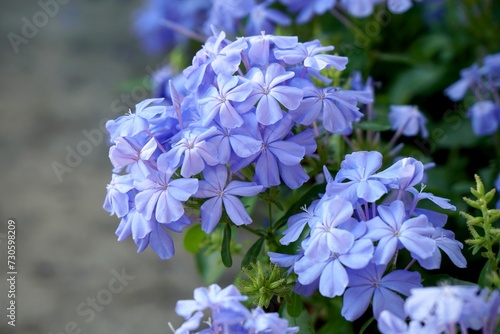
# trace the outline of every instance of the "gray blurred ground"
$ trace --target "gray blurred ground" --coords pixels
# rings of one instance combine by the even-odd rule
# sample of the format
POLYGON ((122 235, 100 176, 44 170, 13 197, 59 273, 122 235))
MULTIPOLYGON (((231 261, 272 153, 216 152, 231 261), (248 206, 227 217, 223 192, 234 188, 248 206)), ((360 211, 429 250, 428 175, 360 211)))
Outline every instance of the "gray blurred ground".
POLYGON ((192 298, 192 289, 202 283, 195 272, 192 258, 182 248, 182 236, 176 235, 176 255, 172 260, 162 261, 150 249, 139 255, 132 241, 117 242, 114 232, 120 220, 101 210, 106 185, 110 180, 111 166, 107 158, 108 147, 105 140, 90 147, 90 152, 69 172, 64 173, 60 183, 52 165, 54 160, 66 166, 67 147, 87 149, 82 142, 87 140, 81 131, 100 131, 99 122, 118 116, 111 111, 113 103, 122 103, 122 84, 128 80, 149 77, 146 67, 156 68, 161 59, 144 55, 130 31, 132 10, 139 5, 139 1, 74 1, 60 6, 58 13, 39 29, 35 36, 19 46, 16 54, 6 34, 13 32, 21 36, 24 16, 32 21, 33 15, 42 10, 36 1, 2 1, 0 8, 0 174, 1 184, 0 233, 6 233, 7 219, 15 218, 17 225, 17 312, 16 327, 7 326, 6 313, 6 235, 0 241, 0 278, 0 333, 80 333, 166 333, 170 333, 167 324, 170 320, 176 327, 183 321, 174 314, 175 300, 192 298), (113 277, 123 271, 131 277, 120 282, 113 277), (91 303, 93 299, 96 303, 93 311, 91 303))

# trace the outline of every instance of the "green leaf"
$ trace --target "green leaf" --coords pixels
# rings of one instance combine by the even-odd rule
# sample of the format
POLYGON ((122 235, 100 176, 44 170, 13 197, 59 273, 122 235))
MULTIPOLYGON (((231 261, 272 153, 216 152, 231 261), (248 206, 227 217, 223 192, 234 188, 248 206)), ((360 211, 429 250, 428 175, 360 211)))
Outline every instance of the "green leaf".
POLYGON ((354 331, 352 327, 352 323, 349 322, 343 318, 339 319, 331 319, 322 326, 316 333, 317 334, 354 334, 354 331))
POLYGON ((232 265, 231 248, 231 227, 229 223, 227 223, 224 229, 224 231, 221 250, 221 256, 223 264, 227 267, 231 267, 232 265))
POLYGON ((196 254, 195 255, 195 260, 197 269, 200 277, 204 285, 209 285, 215 283, 221 276, 225 272, 226 268, 221 262, 219 252, 215 252, 207 254, 203 250, 196 254))
POLYGON ((280 309, 281 318, 287 320, 289 327, 295 327, 295 326, 299 327, 299 333, 304 334, 314 334, 312 319, 309 313, 304 309, 298 317, 294 317, 288 314, 287 310, 286 301, 280 309))
POLYGON ((425 278, 422 282, 423 286, 425 287, 438 286, 443 284, 450 285, 477 285, 474 283, 457 279, 450 276, 446 274, 435 274, 437 275, 432 275, 425 278))
POLYGON ((261 250, 264 242, 265 241, 265 237, 261 237, 253 244, 245 255, 242 261, 241 266, 242 268, 247 267, 253 262, 255 262, 255 261, 260 253, 261 250))
POLYGON ((304 309, 302 299, 300 296, 293 292, 291 292, 290 300, 288 304, 287 302, 286 308, 287 306, 287 312, 290 316, 295 317, 299 317, 304 309))
POLYGON ((487 260, 480 273, 478 280, 478 285, 484 288, 484 287, 488 287, 491 286, 490 281, 488 278, 488 276, 492 273, 491 264, 491 260, 487 260))
POLYGON ((199 252, 201 244, 205 240, 206 236, 206 234, 202 231, 200 223, 196 225, 192 226, 185 234, 183 242, 184 246, 185 249, 189 252, 195 254, 199 252))
POLYGON ((357 123, 356 123, 354 127, 360 129, 374 131, 379 132, 386 131, 391 129, 391 125, 387 122, 384 122, 380 120, 375 120, 371 121, 365 121, 357 123))

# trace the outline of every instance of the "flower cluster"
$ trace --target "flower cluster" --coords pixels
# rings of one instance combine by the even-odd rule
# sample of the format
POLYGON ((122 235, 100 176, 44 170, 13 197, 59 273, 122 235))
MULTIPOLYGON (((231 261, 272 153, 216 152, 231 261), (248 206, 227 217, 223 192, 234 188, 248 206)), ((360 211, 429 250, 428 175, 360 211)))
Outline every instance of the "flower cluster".
POLYGON ((426 333, 456 333, 456 327, 460 327, 461 333, 467 333, 468 329, 477 330, 482 329, 482 333, 494 333, 496 329, 496 324, 500 310, 500 294, 497 289, 492 292, 487 289, 481 289, 476 285, 459 286, 461 285, 417 288, 411 289, 411 293, 404 305, 404 312, 410 319, 410 323, 406 324, 403 317, 399 317, 387 310, 382 311, 378 320, 378 328, 383 334, 426 333))
POLYGON ((206 199, 200 207, 202 230, 209 234, 225 216, 236 225, 247 225, 252 221, 238 196, 255 196, 270 187, 283 184, 294 190, 304 184, 309 178, 301 163, 305 156, 310 156, 317 150, 313 129, 301 126, 313 124, 332 133, 349 134, 353 126, 363 115, 357 106, 358 102, 364 103, 373 101, 372 91, 346 90, 329 85, 332 81, 319 73, 324 69, 344 70, 348 58, 323 53, 332 50, 334 46, 323 46, 318 40, 302 43, 295 37, 267 35, 263 34, 230 41, 225 38, 225 33, 215 31, 195 57, 191 66, 185 69, 185 93, 178 92, 173 83, 169 83, 169 99, 148 99, 138 104, 135 111, 106 123, 113 144, 108 155, 115 169, 104 204, 105 210, 122 218, 117 234, 120 241, 131 236, 142 252, 149 244, 162 259, 171 257, 174 253, 173 241, 165 229, 177 232, 192 222, 185 213, 187 202, 206 199), (317 88, 312 77, 322 81, 326 88, 317 88))
POLYGON ((289 327, 287 320, 281 319, 277 313, 265 313, 262 308, 258 307, 252 310, 248 310, 241 302, 248 298, 241 294, 235 286, 230 285, 222 290, 216 283, 206 288, 198 288, 194 290, 194 300, 181 300, 177 302, 176 309, 176 313, 186 319, 185 323, 175 331, 175 334, 187 334, 192 333, 200 327, 201 321, 204 316, 203 311, 208 310, 212 313, 208 323, 208 327, 196 333, 203 333, 208 334, 212 333, 271 334, 285 334, 298 333, 299 327, 289 327))
POLYGON ((338 9, 358 18, 367 17, 373 13, 376 6, 382 3, 386 5, 391 13, 400 14, 410 9, 413 5, 412 0, 316 0, 312 1, 292 0, 267 0, 263 1, 247 0, 216 0, 208 1, 198 0, 176 1, 146 0, 144 6, 136 13, 134 29, 149 52, 160 52, 171 49, 177 44, 187 42, 187 37, 199 39, 204 37, 194 32, 210 35, 212 25, 232 36, 236 36, 238 32, 247 35, 255 35, 263 31, 272 34, 277 26, 289 26, 295 20, 299 24, 304 24, 310 21, 316 16, 323 15, 338 9))
POLYGON ((461 253, 462 244, 455 239, 453 232, 444 228, 447 219, 446 215, 430 210, 417 207, 421 200, 429 200, 444 209, 455 210, 448 200, 415 188, 424 178, 424 165, 413 158, 402 158, 383 171, 378 171, 382 165, 382 155, 376 151, 359 151, 347 155, 334 179, 325 168, 327 181, 326 192, 320 199, 315 201, 303 212, 290 217, 283 238, 279 241, 285 245, 300 240, 300 251, 292 255, 269 252, 271 261, 297 274, 296 292, 307 296, 319 289, 320 294, 326 297, 344 296, 342 315, 350 321, 360 318, 372 301, 374 317, 378 318, 384 309, 404 318, 401 295, 409 296, 411 289, 421 286, 420 273, 407 271, 417 261, 424 269, 438 269, 441 264, 441 249, 457 267, 464 268, 467 262, 461 253), (407 252, 412 259, 403 270, 396 270, 398 254, 403 251, 407 252), (299 239, 306 228, 308 232, 303 240, 299 239), (386 274, 387 269, 393 270, 386 274))
POLYGON ((482 68, 477 63, 460 71, 460 79, 445 90, 445 94, 453 101, 460 101, 465 97, 468 91, 472 92, 476 102, 468 109, 468 115, 471 119, 472 123, 472 129, 477 136, 491 135, 497 131, 500 123, 500 96, 498 90, 500 87, 500 53, 484 56, 482 68))

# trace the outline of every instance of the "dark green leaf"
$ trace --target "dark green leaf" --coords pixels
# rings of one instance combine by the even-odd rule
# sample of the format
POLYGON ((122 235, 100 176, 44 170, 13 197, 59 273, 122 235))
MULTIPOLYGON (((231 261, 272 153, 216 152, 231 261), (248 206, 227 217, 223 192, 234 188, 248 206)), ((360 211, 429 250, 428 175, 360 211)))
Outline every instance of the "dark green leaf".
POLYGON ((221 255, 223 264, 227 267, 231 267, 232 265, 231 248, 231 228, 230 224, 226 224, 224 231, 221 250, 221 255))
POLYGON ((206 238, 206 234, 202 231, 201 227, 202 226, 198 224, 193 226, 185 233, 185 234, 183 242, 184 243, 184 247, 188 252, 193 253, 198 253, 200 246, 205 239, 206 238))
POLYGON ((379 120, 376 120, 372 121, 365 121, 358 123, 355 124, 355 127, 358 128, 365 130, 376 131, 380 132, 390 130, 391 126, 388 122, 384 122, 379 120))
POLYGON ((491 286, 490 282, 487 277, 492 273, 491 265, 490 261, 492 260, 487 260, 480 273, 478 280, 478 285, 484 288, 484 287, 488 287, 491 286))
POLYGON ((312 323, 312 319, 309 313, 304 309, 298 317, 294 317, 288 314, 287 310, 286 301, 280 309, 280 314, 282 318, 288 321, 288 326, 291 327, 295 327, 295 326, 299 327, 299 333, 304 334, 314 334, 313 324, 312 323))
POLYGON ((287 312, 290 316, 295 317, 299 317, 304 309, 302 299, 300 296, 293 292, 292 292, 290 297, 290 301, 287 303, 287 312))
POLYGON ((260 253, 261 250, 264 242, 265 241, 265 237, 261 237, 253 244, 243 258, 241 266, 242 268, 247 267, 253 262, 255 262, 255 261, 260 253))
POLYGON ((201 279, 204 285, 209 285, 215 283, 225 271, 226 267, 221 263, 220 256, 218 252, 207 254, 201 251, 195 255, 195 260, 197 269, 201 279))

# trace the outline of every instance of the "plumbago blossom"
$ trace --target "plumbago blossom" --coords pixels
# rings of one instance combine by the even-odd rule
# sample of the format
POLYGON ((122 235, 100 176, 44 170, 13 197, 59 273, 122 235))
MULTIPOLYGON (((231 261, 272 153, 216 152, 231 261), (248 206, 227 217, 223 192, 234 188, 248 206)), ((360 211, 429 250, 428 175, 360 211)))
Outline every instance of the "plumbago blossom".
POLYGON ((187 44, 188 37, 199 40, 203 40, 203 35, 210 35, 213 26, 224 31, 231 36, 243 35, 256 35, 263 31, 273 34, 277 26, 284 27, 291 25, 294 20, 299 24, 305 24, 318 16, 322 16, 340 10, 354 17, 363 18, 373 14, 379 5, 382 12, 387 8, 392 14, 401 14, 411 9, 414 5, 414 1, 410 0, 313 0, 309 1, 297 0, 214 0, 210 1, 198 0, 144 0, 144 5, 134 14, 134 31, 146 50, 151 53, 157 53, 171 50, 177 46, 187 44))
POLYGON ((412 158, 403 158, 384 170, 379 170, 382 165, 382 155, 375 151, 359 151, 347 155, 334 179, 325 168, 327 184, 325 193, 301 213, 290 217, 281 242, 286 245, 292 242, 301 243, 297 254, 282 254, 269 251, 270 261, 288 269, 297 275, 296 294, 309 295, 317 290, 325 297, 343 296, 342 316, 351 321, 361 317, 371 303, 374 317, 378 319, 385 309, 404 318, 402 296, 409 296, 411 290, 422 286, 420 273, 410 271, 411 264, 417 262, 426 269, 440 268, 442 250, 459 267, 465 267, 466 261, 461 252, 462 244, 454 239, 454 233, 444 228, 447 216, 431 210, 418 208, 418 203, 426 198, 445 210, 456 210, 446 199, 418 190, 414 187, 422 181, 424 168, 422 163, 412 158), (399 264, 398 252, 406 252, 412 259, 409 263, 399 264), (401 265, 403 269, 393 270, 401 265), (306 227, 309 233, 304 234, 306 227))
POLYGON ((252 310, 248 310, 241 302, 247 300, 247 296, 242 295, 234 285, 230 285, 223 289, 216 284, 212 284, 208 288, 202 287, 194 290, 194 300, 182 300, 178 301, 175 309, 177 314, 187 319, 175 332, 175 334, 188 334, 200 328, 203 312, 207 310, 211 312, 211 317, 204 329, 195 333, 214 333, 269 334, 290 334, 299 332, 299 327, 289 327, 287 320, 281 319, 277 313, 265 313, 262 308, 258 307, 252 310))
POLYGON ((482 333, 495 333, 497 328, 497 320, 500 313, 500 294, 498 290, 481 289, 478 285, 454 286, 445 285, 437 287, 414 288, 410 290, 411 294, 399 311, 398 314, 388 309, 381 312, 378 321, 378 329, 384 334, 438 333, 455 334, 458 326, 463 334, 471 330, 482 330, 482 333), (404 320, 407 316, 411 319, 408 325, 404 320))
POLYGON ((453 101, 460 101, 466 96, 467 92, 473 93, 475 102, 469 109, 467 114, 471 120, 472 125, 472 129, 475 135, 480 136, 492 135, 498 130, 500 123, 500 96, 499 92, 500 84, 500 53, 485 56, 483 60, 483 66, 480 67, 477 63, 460 71, 460 79, 445 89, 444 93, 453 101))
MULTIPOLYGON (((315 130, 303 126, 314 122, 317 127, 335 134, 351 133, 353 124, 362 117, 358 104, 371 102, 374 96, 358 91, 343 90, 339 87, 327 87, 317 98, 323 101, 313 108, 307 108, 311 103, 310 93, 316 89, 312 77, 318 77, 320 70, 331 68, 339 71, 345 69, 348 58, 325 53, 333 50, 333 46, 323 46, 318 40, 302 43, 295 36, 276 36, 263 34, 228 40, 225 33, 214 28, 213 34, 193 58, 192 65, 183 70, 185 89, 178 90, 172 82, 168 82, 168 98, 148 99, 137 104, 135 111, 107 122, 106 126, 113 144, 109 156, 114 169, 103 208, 122 219, 116 233, 120 240, 131 237, 142 252, 149 244, 164 260, 176 253, 169 232, 180 232, 182 228, 192 224, 192 218, 186 215, 186 206, 198 209, 202 230, 210 234, 222 219, 228 219, 236 225, 249 225, 252 220, 239 198, 255 196, 269 188, 283 184, 292 189, 300 187, 310 179, 303 166, 304 158, 316 152, 315 130)), ((335 266, 344 265, 355 268, 348 259, 354 253, 363 251, 370 239, 354 240, 352 244, 342 249, 342 254, 335 266)))

